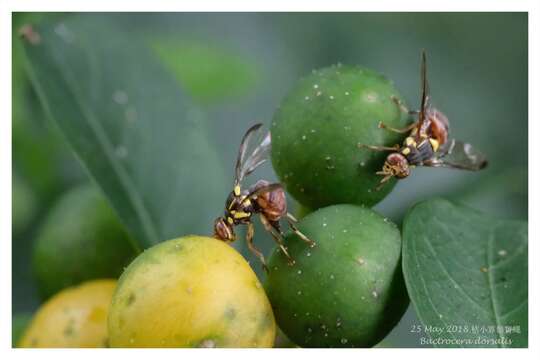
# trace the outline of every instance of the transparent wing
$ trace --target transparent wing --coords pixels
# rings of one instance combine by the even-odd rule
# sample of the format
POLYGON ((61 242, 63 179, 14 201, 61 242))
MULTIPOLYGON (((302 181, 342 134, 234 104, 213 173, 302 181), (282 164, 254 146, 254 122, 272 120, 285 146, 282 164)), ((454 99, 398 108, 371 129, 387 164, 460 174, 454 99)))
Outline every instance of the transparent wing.
POLYGON ((262 164, 267 161, 271 147, 271 137, 270 132, 267 132, 259 144, 254 150, 251 155, 247 157, 242 167, 241 173, 244 177, 252 173, 256 168, 262 164))
POLYGON ((242 178, 241 174, 243 165, 245 161, 247 151, 252 138, 258 133, 262 125, 262 124, 258 123, 249 128, 246 132, 243 137, 240 145, 235 168, 235 183, 239 183, 242 178))
POLYGON ((271 137, 269 132, 264 135, 261 140, 261 131, 262 124, 256 124, 249 129, 244 136, 241 143, 237 159, 235 171, 235 184, 239 184, 245 177, 252 173, 255 169, 266 161, 271 147, 271 137))
POLYGON ((429 93, 429 86, 427 78, 427 69, 426 50, 422 50, 422 56, 420 66, 420 89, 422 92, 422 99, 420 103, 420 110, 418 114, 418 121, 416 127, 417 133, 426 132, 430 124, 427 120, 426 113, 429 109, 431 105, 429 93))
POLYGON ((427 78, 427 58, 425 49, 422 50, 421 63, 421 93, 422 91, 421 99, 421 103, 417 128, 419 130, 428 125, 424 125, 426 119, 426 113, 427 109, 431 106, 429 91, 429 86, 427 78))
POLYGON ((445 144, 436 154, 435 158, 424 164, 425 166, 438 167, 447 167, 475 171, 483 169, 487 166, 487 158, 470 144, 462 142, 458 140, 452 139, 445 144))

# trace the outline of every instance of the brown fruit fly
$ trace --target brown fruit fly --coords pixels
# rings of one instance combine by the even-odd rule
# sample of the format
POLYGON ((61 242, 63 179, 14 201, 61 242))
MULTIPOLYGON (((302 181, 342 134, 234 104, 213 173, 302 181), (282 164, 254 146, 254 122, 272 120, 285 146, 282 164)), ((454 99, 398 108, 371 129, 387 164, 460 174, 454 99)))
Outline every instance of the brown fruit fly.
POLYGON ((224 216, 217 218, 214 223, 214 237, 227 242, 232 242, 236 240, 235 227, 239 225, 247 225, 246 240, 249 250, 260 259, 264 269, 268 271, 263 254, 253 245, 254 227, 251 219, 254 214, 258 214, 263 226, 271 235, 287 258, 291 266, 294 262, 283 243, 283 234, 279 221, 284 216, 289 226, 294 233, 311 246, 316 244, 296 228, 295 224, 297 221, 288 211, 284 189, 280 183, 270 183, 265 180, 260 180, 247 189, 242 189, 241 185, 244 178, 252 173, 255 169, 266 161, 271 147, 271 137, 269 131, 260 142, 248 155, 248 149, 254 137, 259 134, 263 124, 256 124, 247 131, 242 139, 236 163, 235 172, 234 186, 226 201, 224 216))
POLYGON ((431 106, 426 70, 426 54, 423 50, 421 64, 421 85, 422 91, 421 106, 419 111, 410 111, 396 98, 392 98, 402 111, 407 112, 411 115, 418 115, 418 120, 403 129, 397 129, 387 126, 383 122, 379 123, 379 128, 398 133, 405 133, 409 132, 409 136, 405 139, 402 145, 397 144, 391 147, 357 144, 361 148, 366 148, 377 151, 391 151, 384 163, 382 170, 376 173, 383 176, 377 189, 378 190, 393 177, 403 179, 410 175, 411 169, 417 166, 438 167, 447 167, 474 171, 482 169, 488 164, 485 156, 476 150, 469 144, 453 139, 448 140, 449 132, 449 123, 447 118, 443 113, 431 106))

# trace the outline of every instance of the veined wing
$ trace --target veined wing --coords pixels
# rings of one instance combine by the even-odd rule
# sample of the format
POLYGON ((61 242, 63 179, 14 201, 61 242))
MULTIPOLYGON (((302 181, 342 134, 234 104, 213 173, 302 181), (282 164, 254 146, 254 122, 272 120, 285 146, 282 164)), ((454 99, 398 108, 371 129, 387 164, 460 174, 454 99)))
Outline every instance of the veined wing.
POLYGON ((270 132, 267 132, 261 139, 261 132, 262 124, 256 124, 247 131, 242 140, 237 159, 235 171, 235 185, 239 184, 244 178, 253 172, 256 168, 262 164, 268 159, 268 155, 271 148, 271 139, 270 132))
POLYGON ((421 93, 422 91, 421 99, 421 103, 418 121, 417 132, 420 133, 422 128, 423 130, 427 129, 428 124, 425 123, 427 119, 426 114, 427 111, 431 105, 429 90, 429 86, 427 78, 427 60, 426 51, 422 49, 421 64, 421 93))
POLYGON ((447 167, 468 170, 475 171, 480 170, 486 167, 488 162, 484 154, 483 154, 477 150, 471 145, 458 140, 452 139, 445 144, 435 155, 435 158, 428 162, 425 162, 424 166, 439 167, 447 167))

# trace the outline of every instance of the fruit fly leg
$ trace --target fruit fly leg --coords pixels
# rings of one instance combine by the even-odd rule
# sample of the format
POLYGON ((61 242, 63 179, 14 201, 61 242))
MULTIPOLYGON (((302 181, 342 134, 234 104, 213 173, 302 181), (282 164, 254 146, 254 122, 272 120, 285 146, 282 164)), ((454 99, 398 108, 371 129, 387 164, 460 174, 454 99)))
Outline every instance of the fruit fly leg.
POLYGON ((247 224, 246 241, 248 247, 251 252, 259 258, 262 264, 263 270, 267 273, 269 272, 263 255, 262 252, 257 249, 253 244, 254 231, 254 227, 252 223, 251 222, 247 224))
MULTIPOLYGON (((380 191, 387 181, 388 182, 391 178, 393 176, 387 175, 380 181, 380 182, 378 186, 377 186, 375 190, 378 191, 380 191)), ((385 175, 378 172, 377 174, 380 175, 385 175)))
POLYGON ((379 128, 388 130, 392 132, 399 133, 401 134, 410 132, 413 128, 417 126, 418 123, 416 122, 411 123, 411 124, 404 128, 400 129, 394 128, 386 125, 382 122, 379 122, 378 126, 379 128))
POLYGON ((357 147, 360 148, 367 148, 371 150, 378 151, 396 151, 400 150, 400 146, 397 144, 392 147, 380 146, 373 145, 357 144, 357 147))
POLYGON ((279 228, 279 224, 273 224, 261 213, 260 218, 261 222, 265 228, 271 235, 274 240, 278 245, 285 256, 287 257, 289 265, 294 265, 295 262, 289 254, 283 242, 281 232, 279 228))
POLYGON ((410 115, 416 115, 420 113, 420 111, 418 110, 410 110, 404 105, 400 99, 395 96, 392 95, 391 98, 394 103, 399 107, 401 111, 406 113, 410 115))
POLYGON ((296 222, 297 224, 297 219, 291 214, 287 212, 286 214, 286 218, 289 225, 293 232, 298 236, 304 241, 309 244, 310 247, 314 247, 316 244, 314 241, 310 239, 299 230, 295 225, 296 222))

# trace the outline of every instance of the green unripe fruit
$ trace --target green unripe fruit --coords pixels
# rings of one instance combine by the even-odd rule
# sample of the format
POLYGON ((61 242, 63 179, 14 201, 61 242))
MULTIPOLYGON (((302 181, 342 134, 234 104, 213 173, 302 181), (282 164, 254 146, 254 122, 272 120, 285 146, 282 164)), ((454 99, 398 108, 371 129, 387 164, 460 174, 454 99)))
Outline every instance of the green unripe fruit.
POLYGON ((265 285, 278 325, 293 342, 302 347, 371 347, 383 339, 397 323, 409 305, 400 265, 401 243, 399 231, 395 225, 372 210, 357 205, 335 205, 320 209, 308 215, 298 223, 298 228, 317 243, 312 249, 291 232, 286 237, 285 242, 289 252, 295 261, 295 266, 288 265, 286 257, 276 249, 269 260, 270 272, 265 285))
POLYGON ((13 172, 12 179, 12 229, 15 234, 18 234, 24 231, 32 219, 36 211, 37 205, 36 197, 34 193, 24 180, 14 173, 13 172))
POLYGON ((393 146, 402 142, 404 136, 378 127, 379 122, 395 128, 405 128, 408 123, 408 115, 402 111, 392 98, 401 99, 400 95, 389 80, 374 71, 358 67, 348 66, 333 66, 316 71, 307 77, 300 80, 283 101, 274 116, 271 128, 272 138, 272 163, 279 178, 286 186, 288 192, 303 205, 314 209, 334 204, 345 203, 363 204, 369 206, 376 204, 388 194, 396 183, 392 179, 381 191, 374 191, 382 177, 374 174, 381 169, 387 153, 358 148, 358 144, 393 146))
POLYGON ((39 290, 44 297, 49 297, 64 288, 75 285, 87 280, 101 278, 115 278, 119 276, 124 268, 136 254, 135 248, 131 243, 127 233, 114 212, 98 189, 89 185, 83 185, 72 189, 63 195, 51 210, 38 232, 33 254, 33 264, 39 290))
POLYGON ((297 219, 301 219, 308 215, 310 213, 314 210, 300 204, 299 205, 296 210, 296 212, 295 214, 297 219))

